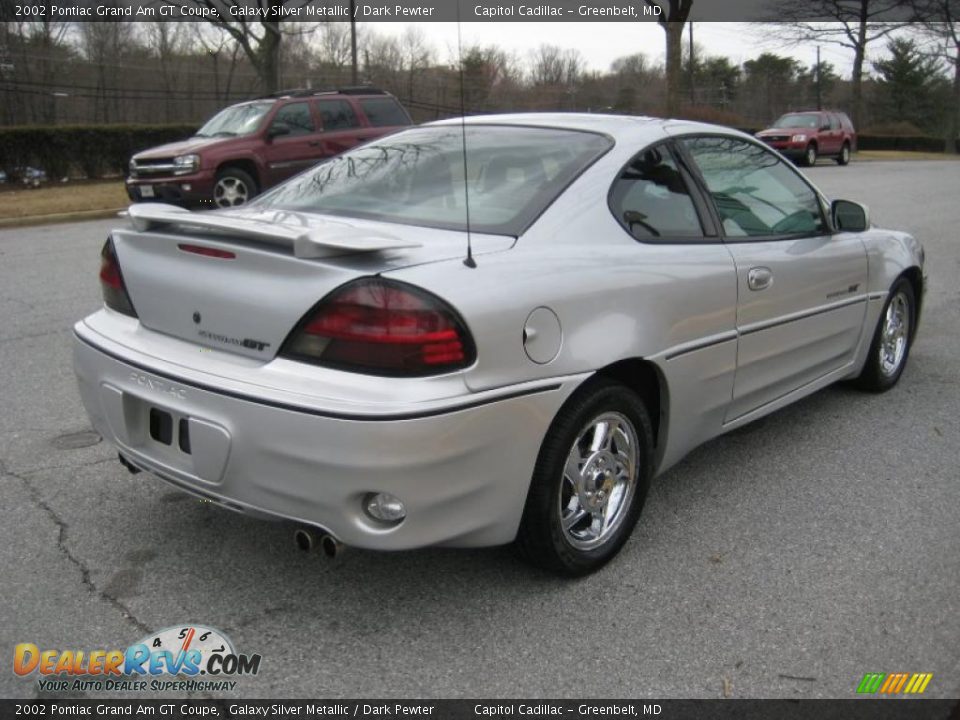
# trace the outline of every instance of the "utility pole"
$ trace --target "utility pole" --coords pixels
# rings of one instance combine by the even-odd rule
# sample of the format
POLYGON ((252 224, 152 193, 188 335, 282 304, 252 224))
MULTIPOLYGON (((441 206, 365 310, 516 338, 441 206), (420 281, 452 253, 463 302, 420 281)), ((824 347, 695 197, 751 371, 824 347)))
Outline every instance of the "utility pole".
POLYGON ((816 94, 817 110, 822 110, 821 83, 821 70, 820 47, 818 44, 817 48, 816 75, 816 94))
POLYGON ((351 41, 352 73, 352 85, 358 85, 358 65, 357 48, 356 25, 355 17, 356 7, 356 0, 350 0, 350 19, 351 41))
POLYGON ((695 104, 695 88, 694 84, 695 72, 694 42, 693 35, 693 23, 691 20, 688 24, 689 28, 689 73, 690 95, 690 100, 691 104, 695 104))

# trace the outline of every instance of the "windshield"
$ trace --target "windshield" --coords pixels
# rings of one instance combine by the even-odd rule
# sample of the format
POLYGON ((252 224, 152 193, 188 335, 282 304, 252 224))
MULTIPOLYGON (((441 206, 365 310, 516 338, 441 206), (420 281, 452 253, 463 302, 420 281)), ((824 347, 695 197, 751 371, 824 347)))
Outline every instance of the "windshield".
POLYGON ((573 179, 614 144, 608 137, 590 132, 510 126, 482 125, 448 125, 416 128, 390 135, 331 159, 281 185, 255 202, 259 207, 286 209, 458 230, 467 230, 467 196, 471 231, 518 236, 573 179), (464 170, 464 132, 466 140, 467 183, 464 170))
POLYGON ((819 126, 819 117, 814 114, 786 114, 779 119, 774 125, 774 127, 781 128, 802 128, 817 129, 819 126))
POLYGON ((272 106, 273 102, 256 102, 228 107, 220 112, 208 121, 195 135, 202 137, 246 135, 256 131, 262 119, 272 106))

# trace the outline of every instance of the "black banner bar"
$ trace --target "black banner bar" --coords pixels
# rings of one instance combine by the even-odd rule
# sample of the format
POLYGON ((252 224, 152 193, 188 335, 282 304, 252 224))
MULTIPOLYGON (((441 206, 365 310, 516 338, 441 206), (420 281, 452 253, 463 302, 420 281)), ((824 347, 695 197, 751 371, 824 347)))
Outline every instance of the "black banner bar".
POLYGON ((228 700, 201 701, 193 700, 0 700, 0 718, 45 718, 77 717, 232 718, 311 719, 320 718, 424 718, 447 720, 523 718, 593 718, 600 720, 631 718, 654 718, 658 720, 756 720, 769 718, 779 720, 960 720, 960 700, 948 700, 863 698, 848 700, 480 700, 304 700, 300 699, 264 701, 228 700))
MULTIPOLYGON (((532 0, 525 2, 505 0, 355 0, 352 16, 350 0, 3 0, 3 19, 19 21, 171 21, 219 20, 223 21, 348 22, 352 19, 361 22, 655 22, 668 18, 669 4, 666 0, 532 0)), ((726 22, 777 21, 785 0, 702 0, 693 4, 688 20, 726 22)), ((892 0, 871 16, 871 21, 905 22, 910 20, 912 13, 910 0, 892 0)), ((824 4, 796 0, 791 9, 791 20, 835 22, 837 17, 821 14, 824 4)))

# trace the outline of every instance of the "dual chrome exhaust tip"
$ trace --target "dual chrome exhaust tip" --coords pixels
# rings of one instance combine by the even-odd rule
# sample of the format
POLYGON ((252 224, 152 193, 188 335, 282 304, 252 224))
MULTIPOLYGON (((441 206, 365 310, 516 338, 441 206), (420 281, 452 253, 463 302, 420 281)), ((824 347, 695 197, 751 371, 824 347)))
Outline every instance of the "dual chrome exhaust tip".
POLYGON ((336 559, 344 550, 343 544, 329 533, 314 527, 305 526, 297 528, 294 532, 294 542, 296 547, 303 552, 308 553, 318 552, 330 560, 336 559))

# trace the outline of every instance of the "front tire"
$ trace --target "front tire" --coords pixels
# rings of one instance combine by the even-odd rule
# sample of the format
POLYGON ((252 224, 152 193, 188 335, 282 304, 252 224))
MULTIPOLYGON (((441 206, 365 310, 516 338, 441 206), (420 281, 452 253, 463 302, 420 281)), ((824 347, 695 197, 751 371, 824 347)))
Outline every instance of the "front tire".
POLYGON ((897 383, 905 367, 911 346, 916 317, 916 303, 912 284, 904 278, 900 278, 892 287, 876 328, 865 367, 854 383, 862 389, 873 392, 885 392, 897 383))
POLYGON ((213 201, 218 208, 224 208, 237 207, 245 204, 259 193, 256 183, 248 173, 236 167, 227 167, 217 174, 214 190, 213 201))
POLYGON ((562 575, 581 576, 597 570, 617 554, 628 538, 638 519, 648 491, 652 471, 653 441, 652 426, 646 408, 638 395, 626 386, 607 379, 595 379, 579 390, 560 410, 547 433, 539 454, 516 542, 521 555, 530 563, 562 575))
POLYGON ((808 167, 815 166, 818 154, 816 145, 813 143, 809 143, 806 149, 803 158, 803 164, 808 167))

